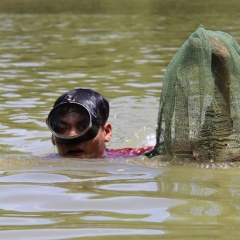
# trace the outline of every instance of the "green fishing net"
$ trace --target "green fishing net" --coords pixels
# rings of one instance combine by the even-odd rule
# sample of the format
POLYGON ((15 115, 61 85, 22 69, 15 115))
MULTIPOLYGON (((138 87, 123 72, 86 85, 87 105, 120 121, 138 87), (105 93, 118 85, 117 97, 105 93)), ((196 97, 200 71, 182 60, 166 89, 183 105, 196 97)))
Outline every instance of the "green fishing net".
POLYGON ((156 144, 153 150, 145 154, 150 157, 158 155, 172 155, 184 158, 192 158, 198 160, 216 160, 221 161, 236 160, 240 160, 240 47, 233 37, 223 32, 207 30, 203 27, 199 27, 189 38, 178 51, 170 63, 164 75, 163 88, 160 99, 158 118, 158 124, 156 134, 156 144))

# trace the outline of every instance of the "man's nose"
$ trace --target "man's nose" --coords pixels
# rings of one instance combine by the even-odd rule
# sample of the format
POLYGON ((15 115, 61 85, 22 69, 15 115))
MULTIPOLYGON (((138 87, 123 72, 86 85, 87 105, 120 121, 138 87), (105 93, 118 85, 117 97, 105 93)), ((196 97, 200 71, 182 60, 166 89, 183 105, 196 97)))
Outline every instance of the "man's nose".
POLYGON ((75 136, 79 134, 77 129, 74 127, 73 127, 70 129, 69 136, 75 136))

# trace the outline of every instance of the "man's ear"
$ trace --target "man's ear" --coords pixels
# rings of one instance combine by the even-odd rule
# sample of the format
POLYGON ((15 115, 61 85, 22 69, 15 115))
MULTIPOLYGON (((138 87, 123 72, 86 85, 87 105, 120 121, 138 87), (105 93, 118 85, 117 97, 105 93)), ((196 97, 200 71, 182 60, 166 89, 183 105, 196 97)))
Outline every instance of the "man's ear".
POLYGON ((53 137, 53 136, 52 134, 51 141, 52 139, 52 144, 55 145, 56 145, 55 141, 53 137))
POLYGON ((111 140, 112 134, 112 125, 111 124, 107 122, 104 126, 105 142, 109 142, 111 140))

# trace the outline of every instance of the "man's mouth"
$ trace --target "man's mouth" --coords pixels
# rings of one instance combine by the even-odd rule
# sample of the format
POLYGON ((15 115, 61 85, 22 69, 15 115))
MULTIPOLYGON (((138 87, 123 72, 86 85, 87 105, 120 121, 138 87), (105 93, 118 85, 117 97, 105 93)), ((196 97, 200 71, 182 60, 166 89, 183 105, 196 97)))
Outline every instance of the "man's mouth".
POLYGON ((67 154, 71 156, 79 156, 84 154, 84 151, 81 149, 72 149, 68 151, 67 154))

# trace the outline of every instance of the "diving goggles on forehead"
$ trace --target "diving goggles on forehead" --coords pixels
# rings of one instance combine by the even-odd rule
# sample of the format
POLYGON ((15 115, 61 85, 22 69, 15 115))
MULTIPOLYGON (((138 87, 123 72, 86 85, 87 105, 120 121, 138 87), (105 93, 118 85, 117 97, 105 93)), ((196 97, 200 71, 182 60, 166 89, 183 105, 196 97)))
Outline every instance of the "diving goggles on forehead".
POLYGON ((90 140, 94 138, 98 133, 100 125, 99 124, 86 107, 78 103, 74 102, 64 102, 55 106, 50 112, 46 120, 46 123, 51 131, 53 135, 54 140, 58 143, 71 144, 78 143, 90 140))

